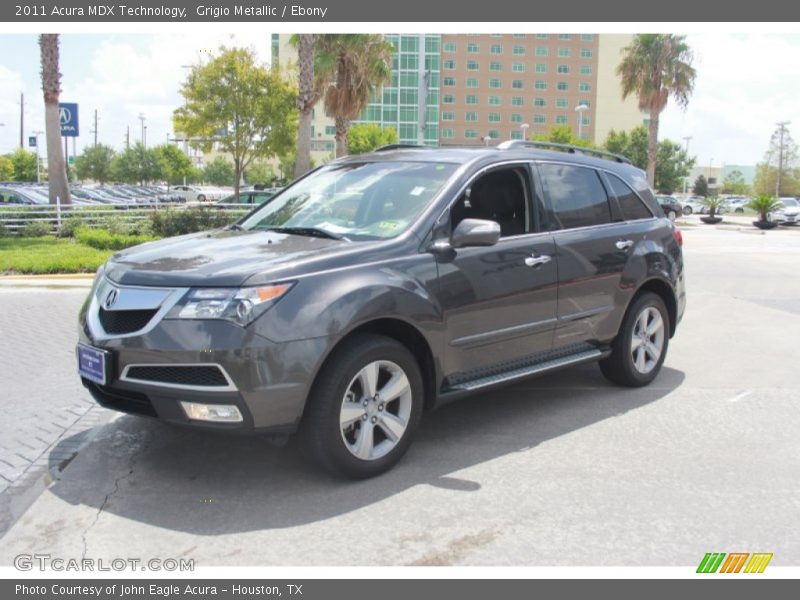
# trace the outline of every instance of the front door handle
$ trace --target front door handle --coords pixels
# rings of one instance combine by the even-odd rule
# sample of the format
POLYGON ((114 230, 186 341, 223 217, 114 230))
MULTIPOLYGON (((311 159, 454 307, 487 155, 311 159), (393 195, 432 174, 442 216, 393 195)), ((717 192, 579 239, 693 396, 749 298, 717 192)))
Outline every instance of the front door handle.
POLYGON ((617 249, 622 250, 626 250, 630 248, 633 244, 633 240, 619 240, 621 241, 617 241, 615 245, 616 245, 617 249))
POLYGON ((543 265, 550 262, 552 259, 552 257, 548 255, 540 255, 536 256, 526 257, 524 261, 526 266, 531 267, 535 267, 543 265))

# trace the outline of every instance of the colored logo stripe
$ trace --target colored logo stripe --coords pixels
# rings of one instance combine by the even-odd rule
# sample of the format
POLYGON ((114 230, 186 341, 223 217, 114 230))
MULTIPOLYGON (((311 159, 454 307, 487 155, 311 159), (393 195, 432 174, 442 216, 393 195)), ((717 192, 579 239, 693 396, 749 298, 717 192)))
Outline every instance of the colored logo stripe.
POLYGON ((763 573, 773 556, 773 553, 754 553, 744 570, 745 573, 763 573))
POLYGON ((744 565, 750 553, 730 553, 720 569, 720 573, 739 573, 744 565))
POLYGON ((696 573, 716 573, 723 560, 726 555, 725 553, 706 553, 703 559, 697 569, 696 573))

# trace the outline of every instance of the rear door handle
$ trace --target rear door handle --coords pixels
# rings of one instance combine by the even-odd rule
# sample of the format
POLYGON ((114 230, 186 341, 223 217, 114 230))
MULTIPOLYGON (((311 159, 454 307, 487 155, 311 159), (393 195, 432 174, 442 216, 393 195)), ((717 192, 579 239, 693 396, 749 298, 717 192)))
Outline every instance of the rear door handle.
POLYGON ((633 244, 633 240, 621 240, 617 241, 615 245, 616 245, 617 249, 622 250, 626 250, 630 248, 633 244))
POLYGON ((552 259, 552 257, 548 255, 540 255, 536 256, 525 257, 524 261, 526 266, 531 267, 535 267, 549 263, 552 259))

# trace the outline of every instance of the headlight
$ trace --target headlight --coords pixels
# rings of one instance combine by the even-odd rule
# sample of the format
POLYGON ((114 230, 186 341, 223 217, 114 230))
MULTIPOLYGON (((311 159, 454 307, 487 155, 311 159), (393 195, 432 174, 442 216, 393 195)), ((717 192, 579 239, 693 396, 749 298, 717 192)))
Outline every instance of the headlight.
POLYGON ((183 301, 173 308, 167 318, 190 319, 219 319, 230 320, 245 327, 259 316, 288 291, 294 283, 281 283, 264 286, 236 288, 194 288, 187 293, 183 301))

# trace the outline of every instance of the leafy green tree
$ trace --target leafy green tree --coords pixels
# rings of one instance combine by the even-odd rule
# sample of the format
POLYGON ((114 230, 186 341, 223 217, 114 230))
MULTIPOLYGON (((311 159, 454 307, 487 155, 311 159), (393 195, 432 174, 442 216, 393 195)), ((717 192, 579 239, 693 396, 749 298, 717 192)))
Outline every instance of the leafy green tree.
POLYGON ((112 165, 115 154, 114 150, 109 146, 100 144, 85 148, 81 155, 76 158, 75 169, 80 180, 92 180, 102 184, 110 180, 112 176, 112 165))
POLYGON ((558 125, 553 127, 545 134, 534 134, 531 138, 535 141, 549 142, 561 144, 565 144, 586 147, 591 147, 591 142, 585 139, 578 139, 573 133, 570 125, 558 125))
POLYGON ((384 128, 376 124, 357 124, 350 128, 348 140, 348 154, 361 154, 373 151, 380 146, 397 143, 397 131, 393 128, 384 128))
POLYGON ((158 152, 152 148, 145 148, 140 142, 116 155, 112 162, 112 171, 113 179, 120 182, 144 185, 148 182, 163 180, 164 175, 163 167, 158 152))
POLYGON ((743 174, 738 170, 734 170, 725 176, 721 188, 721 193, 725 194, 746 195, 751 192, 750 186, 745 182, 743 174))
POLYGON ((391 79, 391 67, 394 47, 379 34, 321 34, 316 37, 314 46, 315 52, 314 74, 317 93, 323 100, 326 113, 335 120, 336 157, 347 154, 350 122, 362 113, 373 94, 391 79))
POLYGON ((263 161, 259 161, 251 164, 245 171, 245 180, 248 184, 255 185, 262 185, 266 186, 271 184, 276 179, 276 175, 271 165, 263 161))
POLYGON ((773 133, 763 162, 757 165, 754 187, 759 194, 770 194, 778 196, 790 196, 800 194, 800 159, 798 155, 798 149, 787 128, 784 126, 773 133))
MULTIPOLYGON (((295 167, 296 163, 296 152, 292 150, 279 157, 279 162, 278 166, 279 172, 279 182, 284 185, 294 180, 293 175, 296 171, 295 167)), ((316 168, 316 163, 312 157, 309 164, 309 169, 316 168)))
MULTIPOLYGON (((658 145, 655 179, 655 189, 666 194, 671 194, 676 190, 681 189, 683 179, 688 175, 695 163, 695 159, 690 157, 679 143, 666 139, 660 141, 658 145)), ((605 149, 611 152, 625 156, 636 166, 644 170, 647 166, 648 144, 648 132, 646 126, 640 126, 628 132, 623 131, 619 132, 611 130, 605 143, 605 149)))
POLYGON ((0 156, 0 181, 11 181, 13 177, 14 171, 14 167, 12 161, 6 156, 0 156))
POLYGON ((646 173, 649 183, 655 187, 656 168, 658 148, 658 135, 660 114, 666 107, 670 96, 682 107, 686 107, 694 87, 696 72, 691 63, 693 58, 691 50, 685 42, 685 37, 671 34, 639 34, 634 39, 632 44, 623 49, 623 57, 615 72, 621 78, 622 99, 636 94, 640 110, 648 110, 649 117, 646 173))
POLYGON ((220 186, 230 186, 234 185, 236 174, 234 166, 231 162, 220 156, 218 156, 207 163, 203 170, 203 178, 204 182, 220 186))
POLYGON ((163 144, 153 149, 157 155, 161 165, 162 172, 167 181, 168 186, 171 184, 181 184, 185 178, 189 180, 194 170, 191 160, 183 151, 174 145, 170 144, 163 144))
POLYGON ((8 157, 12 165, 13 173, 12 180, 19 182, 35 182, 37 179, 37 159, 34 153, 19 148, 10 154, 9 153, 8 157))
POLYGON ((707 197, 709 192, 708 188, 708 184, 706 179, 704 175, 700 174, 696 179, 693 186, 693 194, 698 196, 707 197))
POLYGON ((186 104, 173 112, 174 129, 196 140, 193 144, 208 152, 216 144, 219 149, 232 157, 234 172, 233 184, 237 197, 242 174, 254 159, 281 155, 294 145, 297 125, 296 92, 282 77, 279 70, 267 68, 257 64, 254 52, 248 49, 222 47, 217 55, 204 65, 193 68, 181 89, 186 104))

